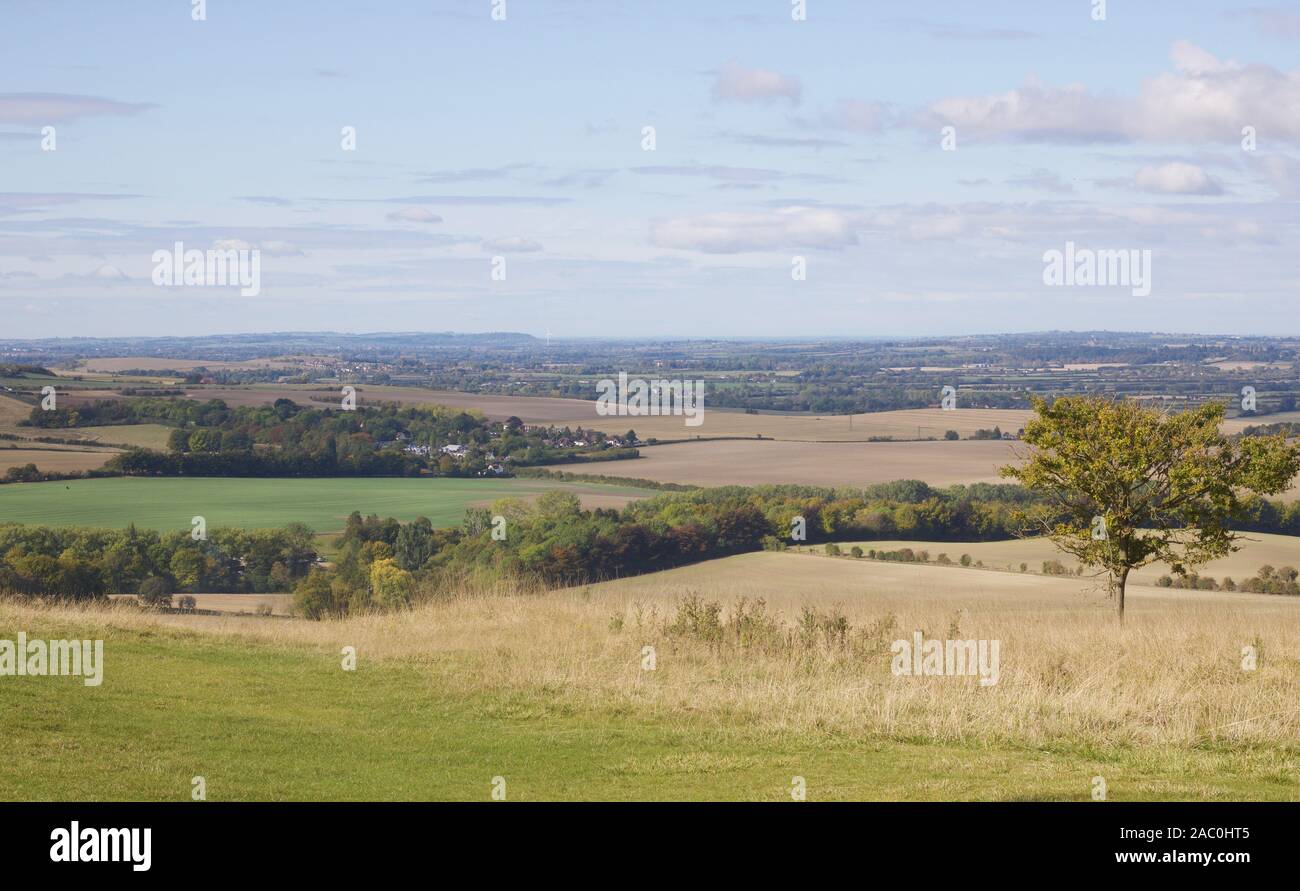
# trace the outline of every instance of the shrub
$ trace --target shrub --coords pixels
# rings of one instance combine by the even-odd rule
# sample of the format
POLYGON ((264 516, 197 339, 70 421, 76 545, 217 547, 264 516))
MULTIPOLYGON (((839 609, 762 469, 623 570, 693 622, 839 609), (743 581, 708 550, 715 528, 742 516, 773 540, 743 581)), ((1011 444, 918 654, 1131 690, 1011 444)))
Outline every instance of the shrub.
POLYGON ((172 594, 170 586, 165 578, 158 576, 149 576, 141 582, 138 593, 141 600, 146 604, 153 607, 171 607, 172 601, 172 594))
POLYGON ((853 546, 850 551, 850 554, 855 558, 859 558, 863 557, 863 549, 858 546, 853 546))
POLYGON ((829 556, 841 556, 841 549, 836 543, 830 543, 825 546, 825 553, 829 556))
POLYGON ((341 604, 336 601, 334 594, 334 585, 329 573, 319 569, 313 569, 308 575, 299 581, 293 591, 292 606, 294 614, 310 619, 317 620, 329 615, 340 615, 346 611, 346 600, 341 604))

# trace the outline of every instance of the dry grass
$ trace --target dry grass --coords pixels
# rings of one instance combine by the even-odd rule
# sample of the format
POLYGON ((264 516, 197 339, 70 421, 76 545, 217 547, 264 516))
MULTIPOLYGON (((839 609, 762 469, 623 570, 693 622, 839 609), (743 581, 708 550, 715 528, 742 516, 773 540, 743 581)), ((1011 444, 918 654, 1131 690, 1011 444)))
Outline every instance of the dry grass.
MULTIPOLYGON (((840 543, 845 552, 855 544, 866 550, 897 550, 904 547, 916 550, 927 550, 932 561, 941 553, 945 553, 956 562, 962 554, 970 554, 973 560, 982 560, 987 568, 1018 571, 1020 563, 1027 563, 1030 573, 1040 573, 1043 560, 1057 559, 1072 570, 1078 562, 1061 552, 1047 539, 1035 538, 1018 540, 964 543, 956 542, 885 540, 840 543)), ((1221 581, 1228 576, 1238 583, 1255 575, 1260 567, 1267 564, 1277 568, 1284 566, 1300 567, 1300 537, 1259 533, 1246 533, 1239 543, 1240 550, 1226 557, 1198 567, 1197 574, 1221 581)), ((1154 564, 1135 571, 1130 580, 1137 585, 1153 584, 1160 576, 1171 573, 1171 568, 1163 564, 1154 564)))
POLYGON ((16 425, 19 421, 26 420, 30 415, 32 406, 15 399, 5 396, 0 396, 0 426, 16 425))
MULTIPOLYGON (((368 385, 357 389, 359 400, 394 401, 412 405, 435 404, 478 410, 494 421, 516 416, 528 424, 574 425, 620 434, 634 428, 642 438, 678 439, 703 437, 765 437, 779 440, 857 442, 884 435, 896 438, 942 437, 946 430, 954 429, 964 436, 996 426, 1013 432, 1023 426, 1032 412, 1014 409, 920 409, 858 414, 850 419, 848 415, 756 414, 708 408, 707 401, 702 425, 687 428, 682 417, 612 417, 597 415, 595 402, 586 400, 477 394, 406 387, 368 385)), ((186 394, 196 399, 220 398, 232 405, 268 404, 281 397, 301 402, 338 400, 338 388, 310 385, 301 386, 269 385, 244 388, 191 388, 186 394)))
POLYGON ((43 445, 39 448, 15 448, 4 442, 0 442, 0 473, 11 467, 20 467, 32 462, 42 471, 69 472, 95 469, 103 466, 119 450, 103 448, 94 449, 68 446, 43 445))
POLYGON ((1300 603, 1293 599, 1134 588, 1126 628, 1119 629, 1103 595, 1081 582, 929 567, 850 563, 787 553, 749 555, 653 576, 534 596, 496 594, 427 604, 407 612, 319 623, 248 618, 159 615, 97 607, 83 613, 65 608, 7 604, 10 624, 40 627, 64 620, 128 629, 172 627, 307 648, 357 647, 359 658, 448 666, 439 678, 465 694, 553 693, 571 705, 670 720, 688 715, 727 724, 738 722, 776 734, 802 731, 895 739, 1042 746, 1101 751, 1132 746, 1190 748, 1264 746, 1294 752, 1300 730, 1300 603), (996 686, 980 687, 974 678, 893 677, 887 645, 917 629, 929 636, 1000 640, 1002 677, 996 686), (729 637, 713 642, 668 632, 679 603, 691 591, 724 604, 723 620, 734 614, 740 597, 762 597, 777 628, 760 644, 745 646, 729 637), (810 604, 827 616, 838 610, 849 624, 843 642, 801 642, 792 634, 801 609, 810 604), (1240 651, 1249 644, 1261 653, 1257 671, 1242 670, 1240 651), (642 647, 656 647, 657 670, 641 670, 642 647), (767 587, 755 591, 748 577, 766 579, 767 587))
POLYGON ((643 479, 710 486, 791 483, 826 486, 861 486, 901 479, 923 479, 935 486, 1006 481, 998 476, 998 467, 1015 461, 1015 443, 1000 441, 890 443, 816 443, 724 440, 640 448, 642 459, 621 463, 618 468, 595 466, 589 472, 621 473, 643 479))

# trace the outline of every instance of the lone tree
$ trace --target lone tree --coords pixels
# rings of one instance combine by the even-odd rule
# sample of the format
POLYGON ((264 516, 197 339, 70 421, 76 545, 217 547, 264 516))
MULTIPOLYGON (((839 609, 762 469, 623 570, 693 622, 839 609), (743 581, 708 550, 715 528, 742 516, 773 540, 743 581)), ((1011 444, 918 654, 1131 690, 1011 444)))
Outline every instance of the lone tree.
POLYGON ((1021 466, 1005 466, 1000 472, 1047 498, 1046 508, 1026 514, 1030 527, 1050 537, 1061 550, 1108 573, 1112 596, 1116 597, 1119 620, 1123 622, 1126 583, 1131 571, 1156 561, 1169 563, 1177 573, 1237 550, 1230 524, 1244 516, 1250 497, 1284 492, 1300 468, 1300 446, 1288 444, 1284 436, 1228 439, 1219 432, 1224 406, 1213 404, 1171 415, 1127 401, 1096 397, 1061 397, 1051 403, 1035 398, 1036 416, 1025 427, 1023 441, 1034 449, 1021 466))

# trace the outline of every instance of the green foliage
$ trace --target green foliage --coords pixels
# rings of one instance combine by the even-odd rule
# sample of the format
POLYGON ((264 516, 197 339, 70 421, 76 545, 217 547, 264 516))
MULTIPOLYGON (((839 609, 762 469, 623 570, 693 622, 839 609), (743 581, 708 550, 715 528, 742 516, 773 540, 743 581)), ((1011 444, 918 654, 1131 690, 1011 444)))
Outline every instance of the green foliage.
POLYGON ((207 541, 194 541, 186 530, 164 533, 129 526, 123 530, 60 528, 0 524, 0 593, 80 599, 99 597, 109 593, 142 593, 147 581, 151 591, 163 589, 168 596, 176 590, 227 592, 259 592, 284 590, 306 573, 316 558, 311 530, 297 523, 281 529, 246 530, 221 528, 209 529, 207 541))
POLYGON ((1122 620, 1125 587, 1130 571, 1156 561, 1169 563, 1177 573, 1233 551, 1233 524, 1249 515, 1248 493, 1266 495, 1284 492, 1300 468, 1300 446, 1289 444, 1281 437, 1226 438, 1218 431, 1225 412, 1221 405, 1209 404, 1179 414, 1168 414, 1127 401, 1096 397, 1061 397, 1051 404, 1035 399, 1036 417, 1025 426, 1024 441, 1034 449, 1027 463, 1001 471, 1044 498, 1047 506, 1030 520, 1060 548, 1087 566, 1101 567, 1109 574, 1122 620))
POLYGON ((138 593, 141 600, 146 604, 152 606, 163 606, 170 607, 172 599, 171 589, 166 579, 158 576, 149 576, 141 582, 138 593))

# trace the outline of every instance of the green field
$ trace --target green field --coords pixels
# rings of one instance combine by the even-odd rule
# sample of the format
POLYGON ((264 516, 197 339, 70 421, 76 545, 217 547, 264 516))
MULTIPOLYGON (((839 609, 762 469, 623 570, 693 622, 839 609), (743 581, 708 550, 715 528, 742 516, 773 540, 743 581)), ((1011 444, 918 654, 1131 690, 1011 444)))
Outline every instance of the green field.
POLYGON ((356 672, 343 672, 335 648, 268 643, 178 629, 132 629, 15 614, 0 602, 0 637, 12 639, 20 628, 35 638, 104 638, 103 684, 93 688, 72 677, 0 677, 0 713, 5 714, 5 757, 0 760, 0 800, 189 800, 192 777, 204 777, 208 800, 489 800, 492 777, 505 777, 507 800, 789 800, 792 777, 805 778, 808 800, 1088 800, 1092 775, 1107 776, 1110 800, 1292 798, 1292 762, 1273 750, 1124 750, 1102 754, 1068 743, 1043 747, 938 744, 754 727, 746 721, 624 707, 577 707, 553 687, 485 695, 455 690, 447 679, 469 669, 460 654, 431 654, 422 662, 370 660, 363 646, 356 672))
POLYGON ((86 437, 102 443, 131 445, 163 451, 167 450, 168 437, 174 428, 166 425, 158 424, 136 424, 134 425, 113 425, 82 427, 67 431, 57 431, 46 434, 42 433, 33 435, 72 435, 78 437, 86 437))
POLYGON ((266 479, 177 478, 110 478, 104 479, 0 485, 0 521, 53 526, 124 527, 129 523, 158 530, 190 529, 193 516, 203 516, 209 527, 267 528, 300 521, 320 533, 342 530, 351 511, 409 520, 425 515, 437 526, 458 525, 467 507, 507 497, 525 497, 558 488, 578 493, 588 502, 604 506, 653 493, 645 489, 585 483, 562 483, 532 479, 380 478, 266 479))

